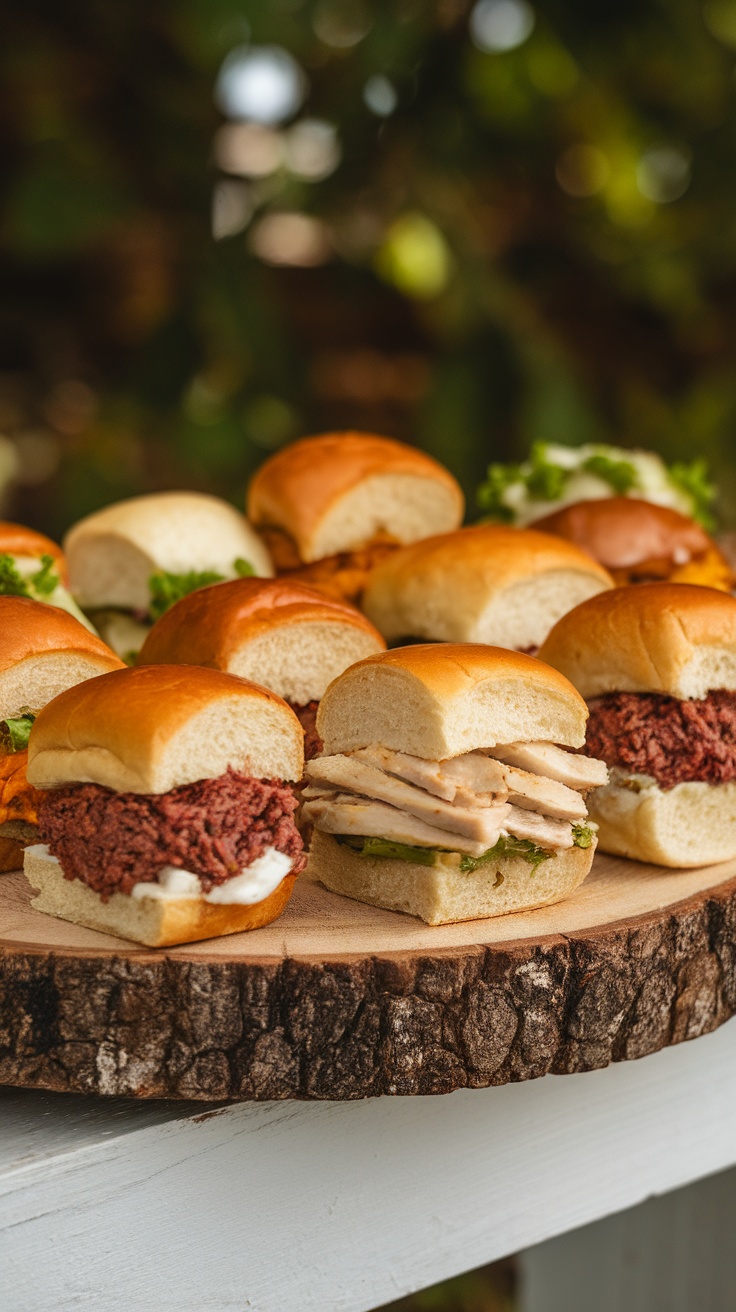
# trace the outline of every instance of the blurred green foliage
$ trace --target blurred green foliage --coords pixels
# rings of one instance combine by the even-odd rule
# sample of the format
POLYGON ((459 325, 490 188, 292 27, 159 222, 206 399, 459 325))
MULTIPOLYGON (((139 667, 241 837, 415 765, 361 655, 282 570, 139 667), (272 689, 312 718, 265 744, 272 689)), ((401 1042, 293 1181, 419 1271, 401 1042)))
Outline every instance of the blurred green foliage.
POLYGON ((736 0, 545 0, 520 10, 529 30, 511 49, 483 49, 483 12, 462 0, 138 0, 117 5, 91 0, 6 0, 3 47, 2 302, 0 313, 0 427, 17 440, 25 473, 15 512, 57 533, 76 516, 113 497, 164 486, 197 486, 240 500, 247 477, 267 452, 300 433, 351 425, 416 441, 449 463, 471 494, 490 460, 522 458, 534 439, 652 446, 672 461, 707 455, 721 484, 723 516, 736 520, 736 479, 731 469, 736 410, 736 0), (285 47, 302 67, 306 92, 300 109, 265 136, 286 155, 257 177, 228 160, 213 88, 227 53, 247 44, 285 47), (339 162, 319 178, 289 164, 289 132, 305 119, 335 126, 339 162), (295 213, 319 221, 309 229, 269 229, 267 219, 295 213), (295 264, 278 253, 295 232, 307 249, 295 264), (214 190, 221 236, 214 241, 211 225, 214 190))

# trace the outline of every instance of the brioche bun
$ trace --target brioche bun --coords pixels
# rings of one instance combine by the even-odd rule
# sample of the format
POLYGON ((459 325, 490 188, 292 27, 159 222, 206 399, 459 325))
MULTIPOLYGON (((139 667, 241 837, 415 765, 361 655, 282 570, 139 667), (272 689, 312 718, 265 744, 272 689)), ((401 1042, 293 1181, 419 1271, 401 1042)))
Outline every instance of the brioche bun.
POLYGON ((728 562, 702 527, 676 510, 636 498, 620 496, 577 502, 535 521, 533 527, 571 542, 586 551, 611 573, 617 584, 645 581, 647 577, 674 582, 687 582, 730 590, 733 574, 728 562))
POLYGON ((616 782, 592 791, 588 800, 589 815, 600 825, 598 840, 601 851, 674 868, 704 866, 736 858, 736 783, 711 784, 704 782, 685 782, 665 791, 653 784, 637 792, 616 782))
POLYGON ((367 658, 345 671, 327 688, 317 714, 317 729, 327 755, 346 752, 375 743, 427 759, 440 760, 483 747, 523 740, 543 740, 577 748, 584 744, 587 706, 568 681, 533 657, 483 645, 444 644, 399 648, 367 658))
POLYGON ((266 548, 241 515, 231 505, 213 496, 190 492, 169 492, 136 497, 104 508, 74 525, 64 539, 71 588, 79 604, 87 610, 110 607, 147 611, 150 604, 149 577, 158 570, 174 573, 213 571, 233 578, 235 559, 244 558, 259 575, 269 576, 274 573, 266 548))
POLYGON ((548 535, 529 530, 497 525, 481 525, 429 538, 396 551, 371 573, 363 599, 363 609, 387 640, 414 637, 444 641, 489 643, 520 650, 538 646, 561 615, 588 597, 613 587, 613 581, 604 569, 579 548, 548 535))
POLYGON ((463 520, 464 498, 458 483, 442 465, 421 451, 389 438, 347 431, 304 438, 282 449, 264 463, 251 482, 247 499, 247 514, 256 527, 280 529, 292 539, 300 560, 305 563, 366 547, 380 534, 400 543, 415 541, 433 531, 455 528, 463 520))
POLYGON ((165 665, 121 669, 65 692, 44 709, 34 724, 29 743, 28 780, 40 789, 87 781, 122 792, 157 794, 203 779, 220 777, 229 766, 251 776, 298 780, 303 770, 303 731, 296 716, 283 700, 264 688, 222 672, 191 666, 165 665))
POLYGON ((532 874, 529 863, 517 857, 484 864, 472 873, 461 872, 456 859, 450 854, 433 867, 402 860, 364 857, 326 833, 316 829, 312 838, 307 876, 316 879, 332 891, 364 903, 417 916, 432 926, 528 910, 557 902, 570 895, 586 877, 592 865, 595 843, 587 849, 572 847, 541 863, 532 874))
POLYGON ((348 666, 386 647, 381 636, 359 611, 290 580, 239 579, 201 589, 180 600, 153 626, 138 657, 138 665, 185 663, 210 667, 253 680, 298 705, 320 699, 329 683, 348 666))
POLYGON ((25 709, 39 710, 65 690, 101 674, 123 668, 123 662, 95 635, 66 611, 30 599, 11 596, 0 596, 0 720, 15 717, 25 709))
POLYGON ((705 697, 712 689, 736 689, 736 598, 714 589, 688 584, 653 583, 623 587, 592 598, 561 618, 539 651, 539 658, 563 673, 587 700, 610 692, 661 693, 684 699, 705 697))
POLYGON ((113 893, 107 901, 80 880, 67 880, 58 862, 50 860, 31 849, 25 852, 24 871, 30 885, 37 893, 31 904, 38 911, 105 933, 153 947, 166 947, 254 929, 270 923, 282 913, 292 893, 296 876, 287 874, 274 891, 259 903, 247 905, 220 905, 207 902, 204 898, 138 899, 122 893, 113 893))
POLYGON ((31 528, 8 521, 0 521, 0 554, 6 554, 11 556, 38 560, 45 555, 51 556, 55 562, 56 568, 63 582, 67 583, 67 574, 65 558, 61 547, 49 538, 31 528))

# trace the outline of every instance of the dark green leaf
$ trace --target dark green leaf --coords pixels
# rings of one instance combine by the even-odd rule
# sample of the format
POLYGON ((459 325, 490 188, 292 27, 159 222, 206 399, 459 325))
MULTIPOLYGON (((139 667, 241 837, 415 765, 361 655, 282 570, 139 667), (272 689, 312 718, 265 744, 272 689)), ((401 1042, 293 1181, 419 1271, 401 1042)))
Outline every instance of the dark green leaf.
POLYGON ((238 576, 241 577, 255 577, 255 571, 250 562, 243 558, 239 557, 234 562, 234 567, 238 576))

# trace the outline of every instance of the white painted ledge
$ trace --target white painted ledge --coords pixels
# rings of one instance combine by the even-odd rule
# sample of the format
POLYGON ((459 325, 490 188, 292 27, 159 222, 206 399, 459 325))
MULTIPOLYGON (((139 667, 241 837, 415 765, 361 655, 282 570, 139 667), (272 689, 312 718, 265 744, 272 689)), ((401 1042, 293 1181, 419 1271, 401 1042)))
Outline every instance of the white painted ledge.
POLYGON ((188 1106, 129 1104, 41 1094, 0 1093, 0 1287, 7 1312, 71 1312, 83 1306, 103 1312, 224 1312, 358 1312, 623 1209, 736 1163, 736 1024, 731 1022, 712 1035, 644 1059, 597 1072, 431 1098, 389 1098, 367 1102, 242 1104, 210 1111, 188 1106))

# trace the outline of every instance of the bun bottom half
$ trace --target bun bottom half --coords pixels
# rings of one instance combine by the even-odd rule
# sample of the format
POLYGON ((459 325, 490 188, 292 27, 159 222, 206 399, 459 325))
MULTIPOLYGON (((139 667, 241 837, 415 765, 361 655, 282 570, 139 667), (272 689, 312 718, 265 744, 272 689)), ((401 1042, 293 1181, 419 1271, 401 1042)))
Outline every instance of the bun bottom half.
POLYGON ((555 903, 570 895, 584 880, 591 867, 596 844, 587 849, 571 848, 544 862, 534 870, 521 858, 508 858, 483 866, 471 873, 463 873, 449 859, 434 866, 416 865, 402 860, 364 857, 331 836, 314 829, 307 874, 332 891, 367 904, 412 915, 434 926, 519 912, 555 903))
POLYGON ((58 863, 26 850, 23 867, 28 882, 37 893, 30 904, 38 911, 95 930, 152 947, 168 947, 259 928, 276 919, 284 910, 291 896, 296 876, 287 874, 275 890, 261 902, 250 905, 225 905, 209 903, 202 898, 134 898, 127 894, 114 893, 107 902, 79 879, 66 880, 58 863))
POLYGON ((590 818, 599 824, 598 842, 601 851, 667 867, 695 867, 709 865, 736 858, 736 783, 712 784, 701 782, 686 782, 664 791, 654 784, 638 792, 616 783, 596 789, 589 795, 587 804, 590 818))

